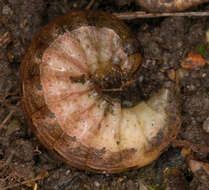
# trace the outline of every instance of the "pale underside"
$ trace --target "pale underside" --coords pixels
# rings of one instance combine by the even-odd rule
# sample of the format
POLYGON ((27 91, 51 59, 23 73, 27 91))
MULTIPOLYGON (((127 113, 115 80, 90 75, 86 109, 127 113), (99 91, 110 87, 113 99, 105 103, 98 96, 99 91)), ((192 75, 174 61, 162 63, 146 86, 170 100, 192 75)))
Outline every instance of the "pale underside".
MULTIPOLYGON (((163 88, 147 102, 141 102, 133 108, 122 108, 120 103, 113 101, 111 106, 105 99, 96 92, 92 83, 88 78, 89 74, 94 74, 101 67, 107 67, 111 64, 118 64, 123 70, 129 67, 128 58, 121 45, 121 41, 118 35, 112 29, 83 26, 69 33, 66 33, 60 36, 48 47, 43 55, 42 62, 40 66, 41 74, 41 81, 43 88, 44 98, 49 109, 54 114, 57 121, 60 126, 67 135, 75 139, 74 144, 71 144, 69 148, 78 148, 81 144, 88 148, 104 150, 103 159, 108 159, 114 155, 114 153, 119 153, 127 150, 132 151, 132 156, 128 158, 126 157, 120 159, 121 161, 120 165, 127 168, 137 166, 142 166, 148 164, 160 154, 160 150, 151 150, 153 146, 153 140, 160 132, 167 133, 169 127, 167 124, 168 116, 166 112, 167 105, 169 104, 168 97, 170 93, 168 89, 163 88), (82 75, 87 79, 83 82, 74 82, 70 77, 81 77, 82 75), (149 156, 146 155, 150 152, 149 156)), ((88 167, 95 168, 93 161, 86 162, 88 167)), ((64 152, 57 148, 57 152, 65 157, 64 152)), ((34 119, 40 113, 36 112, 33 116, 34 119)), ((57 145, 54 145, 55 150, 57 145)))

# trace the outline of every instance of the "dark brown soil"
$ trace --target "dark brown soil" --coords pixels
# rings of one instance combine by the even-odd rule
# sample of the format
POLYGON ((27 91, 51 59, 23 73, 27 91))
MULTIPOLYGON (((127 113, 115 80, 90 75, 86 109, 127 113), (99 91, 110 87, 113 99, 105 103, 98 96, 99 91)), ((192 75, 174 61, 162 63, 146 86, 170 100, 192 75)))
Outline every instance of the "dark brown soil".
MULTIPOLYGON (((140 169, 113 175, 106 174, 102 175, 90 173, 73 168, 59 161, 45 149, 40 144, 31 131, 24 117, 19 104, 21 96, 20 87, 19 66, 34 34, 39 31, 41 27, 57 16, 61 15, 75 9, 84 9, 88 6, 89 0, 1 0, 0 3, 0 189, 8 188, 12 185, 25 182, 24 185, 15 186, 9 189, 15 189, 66 190, 159 190, 167 189, 174 190, 184 190, 188 189, 197 190, 205 190, 209 189, 206 183, 199 179, 198 175, 194 175, 188 167, 187 160, 190 158, 204 162, 209 162, 209 153, 200 148, 197 152, 189 151, 189 148, 175 147, 170 147, 162 154, 160 158, 148 166, 140 169)), ((139 79, 141 83, 142 95, 145 99, 149 97, 152 92, 156 90, 166 81, 171 80, 175 80, 175 74, 180 80, 180 98, 183 124, 177 139, 188 141, 192 145, 197 145, 201 147, 209 147, 209 131, 208 127, 209 109, 209 63, 197 70, 179 70, 181 67, 181 61, 192 51, 199 53, 208 61, 209 59, 209 46, 206 42, 206 31, 209 30, 209 17, 203 17, 196 18, 192 17, 170 17, 168 18, 138 19, 127 22, 136 37, 140 43, 143 57, 143 62, 139 71, 141 75, 139 79)), ((140 10, 140 7, 136 6, 132 0, 126 2, 121 0, 108 1, 96 0, 91 9, 96 10, 103 10, 109 12, 119 12, 140 10)), ((193 11, 204 10, 209 10, 209 5, 205 4, 197 8, 193 8, 193 11)))

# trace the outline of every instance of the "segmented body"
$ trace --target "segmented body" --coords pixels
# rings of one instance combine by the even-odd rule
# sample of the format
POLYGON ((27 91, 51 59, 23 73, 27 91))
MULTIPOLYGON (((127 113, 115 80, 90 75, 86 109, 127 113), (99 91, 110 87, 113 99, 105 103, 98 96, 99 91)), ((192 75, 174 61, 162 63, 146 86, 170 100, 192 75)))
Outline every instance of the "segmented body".
POLYGON ((45 27, 35 38, 21 66, 21 73, 23 81, 23 107, 33 128, 35 133, 45 146, 66 162, 73 166, 98 172, 104 172, 113 173, 123 171, 128 169, 141 167, 148 164, 159 156, 164 148, 168 145, 172 138, 177 135, 181 122, 179 114, 177 98, 175 96, 175 86, 164 87, 156 93, 147 101, 140 101, 136 105, 129 108, 122 106, 120 98, 111 98, 111 103, 107 101, 106 96, 96 88, 99 79, 103 82, 108 77, 120 73, 121 81, 125 78, 136 64, 130 58, 133 54, 137 61, 138 56, 135 56, 138 50, 135 45, 135 41, 129 37, 129 32, 125 25, 110 15, 100 12, 84 12, 74 12, 59 19, 45 27), (93 82, 97 79, 97 83, 93 82))

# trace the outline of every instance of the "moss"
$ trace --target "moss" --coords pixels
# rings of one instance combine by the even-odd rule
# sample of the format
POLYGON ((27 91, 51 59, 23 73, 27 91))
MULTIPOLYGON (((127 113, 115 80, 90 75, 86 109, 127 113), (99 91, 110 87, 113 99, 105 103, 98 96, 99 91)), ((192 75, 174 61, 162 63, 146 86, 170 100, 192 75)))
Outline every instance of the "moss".
POLYGON ((198 52, 204 59, 206 57, 205 53, 206 55, 207 46, 205 44, 201 44, 199 47, 198 52))

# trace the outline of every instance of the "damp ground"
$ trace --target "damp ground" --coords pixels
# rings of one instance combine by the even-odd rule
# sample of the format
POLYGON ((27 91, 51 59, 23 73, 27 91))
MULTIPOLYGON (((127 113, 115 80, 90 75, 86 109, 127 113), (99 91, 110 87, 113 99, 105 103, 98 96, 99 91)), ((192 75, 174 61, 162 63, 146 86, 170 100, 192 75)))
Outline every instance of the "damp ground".
MULTIPOLYGON (((209 49, 206 40, 206 33, 209 29, 209 17, 173 17, 142 19, 137 19, 126 21, 134 34, 140 43, 143 60, 139 70, 142 84, 143 97, 146 99, 166 81, 174 81, 177 75, 181 75, 179 99, 182 117, 182 126, 177 139, 188 144, 181 146, 171 146, 153 163, 143 168, 118 174, 95 174, 70 167, 58 160, 42 146, 34 135, 25 119, 20 107, 21 94, 19 68, 21 62, 33 37, 40 28, 58 16, 77 9, 85 9, 89 4, 89 0, 65 0, 61 1, 55 0, 51 1, 47 0, 1 0, 0 5, 0 123, 0 189, 7 188, 18 190, 22 189, 59 190, 166 190, 205 190, 209 187, 208 180, 202 180, 208 178, 207 172, 197 176, 191 170, 187 160, 192 159, 206 163, 209 163, 209 154, 204 148, 209 146, 209 49), (197 69, 182 69, 181 62, 187 57, 190 52, 195 52, 203 57, 207 63, 197 69), (197 145, 201 147, 195 152, 191 147, 197 145), (14 184, 23 184, 18 186, 14 184)), ((97 0, 90 9, 101 10, 111 13, 115 12, 134 11, 141 9, 132 1, 107 1, 97 0)), ((193 9, 191 11, 209 10, 209 4, 205 4, 193 9)))

